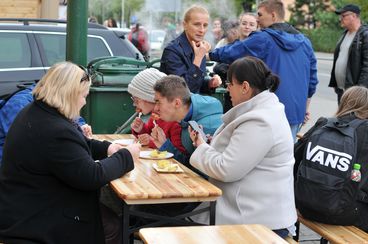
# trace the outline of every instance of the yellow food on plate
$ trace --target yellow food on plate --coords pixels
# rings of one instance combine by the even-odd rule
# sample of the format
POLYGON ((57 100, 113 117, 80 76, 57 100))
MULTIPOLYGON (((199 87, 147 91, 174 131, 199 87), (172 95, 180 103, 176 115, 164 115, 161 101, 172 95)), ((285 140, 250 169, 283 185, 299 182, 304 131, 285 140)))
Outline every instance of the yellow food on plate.
POLYGON ((169 167, 171 163, 170 162, 169 160, 159 160, 158 162, 157 160, 157 165, 159 169, 165 169, 169 167))
POLYGON ((167 151, 162 151, 154 150, 150 152, 150 157, 155 158, 165 158, 167 154, 167 151))
POLYGON ((168 171, 173 172, 177 171, 178 167, 178 165, 174 164, 170 164, 167 169, 168 171))
POLYGON ((166 172, 176 172, 178 169, 178 165, 169 161, 170 160, 158 160, 156 164, 158 169, 162 170, 166 172))

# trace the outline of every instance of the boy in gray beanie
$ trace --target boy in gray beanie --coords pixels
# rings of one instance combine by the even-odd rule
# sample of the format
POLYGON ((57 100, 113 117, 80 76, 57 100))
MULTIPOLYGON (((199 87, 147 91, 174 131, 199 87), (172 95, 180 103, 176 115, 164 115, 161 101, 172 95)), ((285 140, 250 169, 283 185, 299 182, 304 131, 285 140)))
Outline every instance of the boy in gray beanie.
POLYGON ((154 98, 155 93, 153 87, 158 80, 166 76, 166 74, 161 72, 154 68, 149 68, 138 73, 132 80, 128 86, 128 91, 132 96, 133 104, 140 113, 140 115, 134 119, 131 125, 133 135, 138 138, 142 145, 147 145, 151 148, 158 148, 151 136, 152 129, 156 126, 160 127, 164 131, 166 138, 172 142, 174 146, 182 152, 185 153, 185 149, 181 143, 181 128, 177 122, 166 122, 160 119, 156 114, 152 113, 156 104, 154 98), (141 114, 147 115, 148 114, 152 114, 146 124, 140 117, 141 114))

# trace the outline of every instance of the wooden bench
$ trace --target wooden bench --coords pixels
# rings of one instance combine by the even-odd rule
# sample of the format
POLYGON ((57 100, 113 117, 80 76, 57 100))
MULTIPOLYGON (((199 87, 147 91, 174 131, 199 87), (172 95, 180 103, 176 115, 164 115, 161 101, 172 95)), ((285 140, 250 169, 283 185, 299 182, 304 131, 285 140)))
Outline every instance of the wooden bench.
POLYGON ((298 138, 296 139, 300 139, 303 138, 303 134, 301 133, 297 133, 296 137, 298 138))
POLYGON ((344 226, 324 224, 317 222, 308 220, 304 218, 298 213, 298 221, 307 227, 321 236, 321 243, 327 243, 328 240, 330 243, 343 244, 349 243, 350 244, 361 244, 368 243, 368 233, 365 232, 356 227, 352 226, 344 226))
POLYGON ((184 244, 221 243, 248 243, 252 244, 259 243, 287 244, 287 242, 266 226, 255 224, 248 224, 246 225, 223 225, 201 226, 164 227, 148 228, 142 228, 139 230, 139 234, 143 242, 147 244, 163 244, 180 243, 184 244))
POLYGON ((295 244, 300 243, 296 241, 291 237, 289 236, 285 238, 285 241, 290 244, 295 244))

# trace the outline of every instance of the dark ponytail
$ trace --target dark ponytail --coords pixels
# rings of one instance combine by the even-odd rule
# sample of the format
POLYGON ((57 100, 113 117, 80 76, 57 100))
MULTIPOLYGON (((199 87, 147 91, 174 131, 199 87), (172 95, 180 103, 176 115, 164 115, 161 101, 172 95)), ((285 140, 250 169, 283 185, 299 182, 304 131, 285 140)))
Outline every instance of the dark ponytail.
POLYGON ((234 79, 239 83, 237 84, 241 84, 245 81, 248 81, 249 85, 254 89, 256 95, 261 92, 268 90, 271 92, 275 92, 279 86, 280 80, 278 76, 274 75, 271 71, 263 61, 255 57, 247 56, 248 57, 241 58, 232 63, 229 68, 228 73, 228 82, 234 79))
POLYGON ((265 84, 265 87, 271 92, 275 92, 277 89, 279 85, 280 81, 279 77, 270 72, 269 70, 266 75, 264 80, 265 84))

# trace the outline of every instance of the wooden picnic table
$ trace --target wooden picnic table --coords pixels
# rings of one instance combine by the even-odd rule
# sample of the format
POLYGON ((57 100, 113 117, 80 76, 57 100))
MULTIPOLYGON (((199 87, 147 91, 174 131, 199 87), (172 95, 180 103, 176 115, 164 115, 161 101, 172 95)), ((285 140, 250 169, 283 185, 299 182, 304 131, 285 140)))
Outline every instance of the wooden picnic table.
MULTIPOLYGON (((152 166, 157 160, 139 158, 141 159, 135 161, 135 166, 134 170, 125 175, 120 178, 110 182, 112 188, 123 201, 123 243, 128 243, 129 239, 125 239, 130 235, 129 224, 130 206, 140 204, 182 203, 185 202, 210 202, 210 206, 208 209, 210 212, 210 224, 215 224, 215 202, 218 197, 222 195, 222 191, 218 188, 179 162, 171 158, 169 160, 178 164, 183 169, 184 173, 158 173, 152 166)), ((108 134, 109 135, 93 135, 95 139, 112 141, 120 139, 133 139, 134 135, 108 134)), ((157 218, 164 218, 162 215, 157 218)), ((147 150, 146 147, 141 150, 147 150)))
POLYGON ((191 244, 214 243, 218 244, 233 243, 250 243, 254 244, 263 243, 283 244, 287 242, 271 230, 265 226, 257 224, 250 224, 248 225, 228 225, 206 226, 171 227, 147 228, 140 229, 139 234, 144 243, 151 244, 149 243, 160 244, 191 244))

